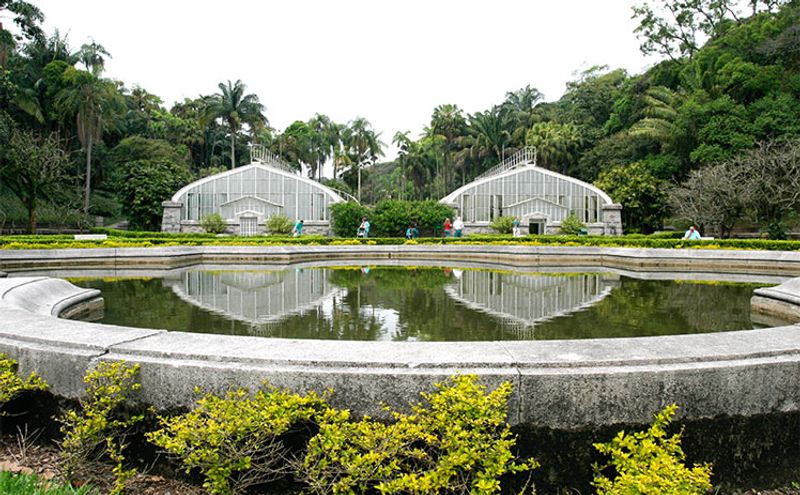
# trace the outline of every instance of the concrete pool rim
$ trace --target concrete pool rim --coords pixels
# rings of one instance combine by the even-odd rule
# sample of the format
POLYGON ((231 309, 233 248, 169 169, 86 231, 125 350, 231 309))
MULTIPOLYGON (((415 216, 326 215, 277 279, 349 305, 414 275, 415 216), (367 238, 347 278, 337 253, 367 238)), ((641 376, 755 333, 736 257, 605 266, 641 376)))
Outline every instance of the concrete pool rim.
MULTIPOLYGON (((2 280, 0 351, 18 360, 22 371, 39 371, 57 395, 74 398, 81 394, 83 373, 99 360, 122 360, 141 364, 143 399, 159 408, 189 407, 195 398, 194 387, 219 391, 238 385, 254 388, 264 381, 297 391, 335 389, 334 403, 364 414, 382 415, 381 402, 400 407, 418 399, 418 393, 457 373, 475 373, 490 387, 507 380, 515 384, 509 411, 509 422, 565 429, 622 423, 647 423, 653 412, 674 401, 681 406, 681 416, 690 419, 796 412, 800 407, 800 329, 797 325, 711 334, 570 341, 416 343, 307 341, 197 334, 109 326, 59 319, 26 309, 4 295, 14 293, 14 272, 62 267, 86 268, 175 267, 201 263, 288 263, 296 261, 364 258, 441 259, 512 263, 522 266, 559 265, 602 265, 628 269, 714 271, 800 275, 800 253, 791 252, 520 246, 281 246, 259 247, 211 246, 54 250, 0 251, 0 270, 11 272, 12 278, 2 280)), ((800 302, 800 279, 793 279, 775 288, 759 289, 753 303, 762 298, 767 312, 796 310, 800 302)), ((41 293, 48 294, 48 282, 44 282, 41 293)))

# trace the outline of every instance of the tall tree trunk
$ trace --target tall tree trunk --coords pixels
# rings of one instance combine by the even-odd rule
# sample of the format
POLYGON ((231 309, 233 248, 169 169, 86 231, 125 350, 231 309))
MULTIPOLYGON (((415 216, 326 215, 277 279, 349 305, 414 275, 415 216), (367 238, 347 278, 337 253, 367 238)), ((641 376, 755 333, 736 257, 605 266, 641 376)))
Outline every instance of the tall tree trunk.
POLYGON ((24 202, 25 206, 28 211, 28 230, 29 234, 36 234, 37 227, 36 208, 36 201, 34 196, 30 196, 28 201, 24 202))
POLYGON ((235 132, 232 128, 231 145, 231 169, 235 169, 235 132))
POLYGON ((93 143, 93 138, 90 133, 87 139, 86 160, 86 173, 85 186, 84 209, 84 217, 88 222, 90 200, 91 182, 91 163, 93 143))

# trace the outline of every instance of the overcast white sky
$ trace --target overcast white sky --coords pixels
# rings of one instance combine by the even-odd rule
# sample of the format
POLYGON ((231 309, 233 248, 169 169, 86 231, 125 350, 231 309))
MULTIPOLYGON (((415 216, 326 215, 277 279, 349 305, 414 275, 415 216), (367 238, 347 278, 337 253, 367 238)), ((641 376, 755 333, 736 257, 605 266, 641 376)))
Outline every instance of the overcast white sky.
POLYGON ((631 14, 632 0, 460 0, 303 0, 267 1, 111 0, 30 0, 44 11, 46 32, 66 32, 73 50, 93 38, 111 53, 105 76, 121 80, 130 88, 137 85, 161 97, 168 108, 174 101, 215 93, 219 82, 241 79, 249 92, 257 94, 273 127, 282 130, 295 120, 306 120, 320 112, 341 123, 362 115, 374 125, 387 145, 396 131, 411 131, 416 138, 437 105, 453 102, 470 114, 502 102, 506 92, 530 85, 544 93, 547 101, 557 100, 576 73, 599 63, 638 73, 654 62, 640 55, 631 14))

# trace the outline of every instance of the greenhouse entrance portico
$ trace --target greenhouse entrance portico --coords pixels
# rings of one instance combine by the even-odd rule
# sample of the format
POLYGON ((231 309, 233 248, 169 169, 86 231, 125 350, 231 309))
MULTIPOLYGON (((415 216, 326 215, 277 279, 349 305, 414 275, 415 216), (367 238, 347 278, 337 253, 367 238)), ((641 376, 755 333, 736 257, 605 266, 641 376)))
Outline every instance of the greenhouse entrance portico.
POLYGON ((489 232, 492 221, 501 216, 519 217, 522 234, 544 234, 559 233, 562 220, 573 214, 586 226, 587 233, 594 235, 619 235, 623 233, 621 218, 621 205, 615 204, 607 194, 595 186, 536 165, 536 153, 534 148, 524 148, 495 167, 443 198, 440 202, 452 206, 462 218, 468 232, 478 233, 489 232))
POLYGON ((293 221, 300 219, 304 220, 304 233, 330 234, 330 204, 346 201, 338 193, 318 182, 300 175, 262 147, 255 146, 251 152, 253 163, 195 181, 178 191, 171 200, 163 203, 162 232, 202 232, 201 222, 206 216, 217 213, 226 221, 226 232, 239 235, 257 235, 265 232, 267 220, 276 215, 284 215, 293 221))

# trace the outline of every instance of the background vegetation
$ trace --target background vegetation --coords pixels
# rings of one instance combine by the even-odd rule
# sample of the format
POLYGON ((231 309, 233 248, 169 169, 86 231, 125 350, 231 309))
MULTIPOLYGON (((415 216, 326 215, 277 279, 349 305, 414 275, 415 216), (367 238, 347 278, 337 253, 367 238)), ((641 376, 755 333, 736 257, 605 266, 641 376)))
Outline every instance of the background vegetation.
MULTIPOLYGON (((248 145, 260 143, 305 174, 360 196, 365 204, 379 200, 437 200, 525 146, 538 148, 538 165, 600 185, 622 204, 626 231, 651 232, 669 221, 681 226, 692 222, 725 238, 739 225, 780 239, 797 220, 800 179, 797 148, 800 135, 800 47, 800 3, 785 0, 700 0, 689 2, 646 0, 633 8, 642 52, 663 58, 641 75, 605 66, 591 67, 569 83, 561 99, 546 102, 533 84, 509 91, 503 101, 470 115, 450 101, 435 107, 422 135, 379 136, 365 117, 338 124, 321 113, 295 122, 280 133, 271 127, 258 96, 247 92, 243 81, 222 81, 215 92, 166 107, 156 94, 103 77, 104 63, 111 55, 95 41, 74 49, 58 31, 48 35, 39 28, 44 16, 34 5, 22 0, 0 1, 0 14, 21 26, 17 38, 0 29, 0 224, 33 230, 43 221, 54 227, 92 223, 93 216, 128 220, 137 228, 158 229, 160 201, 187 181, 249 162, 248 145), (399 156, 391 162, 379 162, 388 139, 399 147, 399 156), (35 160, 24 160, 33 145, 42 149, 35 160), (321 177, 325 163, 333 164, 333 178, 321 177), (20 183, 23 171, 31 177, 20 183)), ((399 206, 391 207, 401 225, 408 219, 399 206)), ((384 224, 388 235, 406 226, 384 224)))

